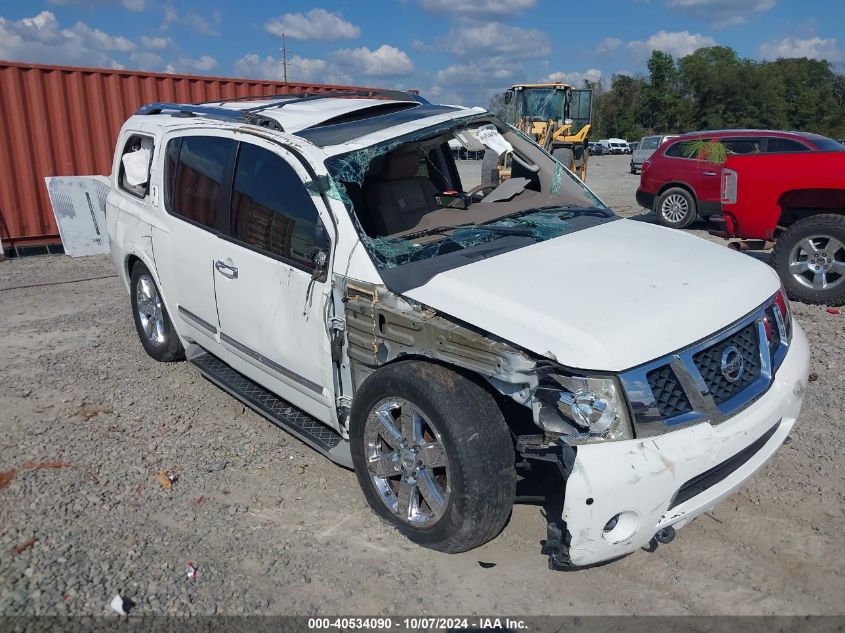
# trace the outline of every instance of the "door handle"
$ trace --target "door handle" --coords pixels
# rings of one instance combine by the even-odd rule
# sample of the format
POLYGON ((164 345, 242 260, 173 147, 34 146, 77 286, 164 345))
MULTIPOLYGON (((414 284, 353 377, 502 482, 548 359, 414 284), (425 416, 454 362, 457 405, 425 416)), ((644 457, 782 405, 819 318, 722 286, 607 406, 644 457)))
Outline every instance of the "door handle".
POLYGON ((717 174, 717 172, 713 172, 707 171, 709 172, 703 172, 703 175, 706 176, 716 176, 717 174))
POLYGON ((226 277, 232 279, 238 279, 238 268, 232 265, 228 264, 221 260, 217 260, 214 265, 215 265, 216 270, 226 277))

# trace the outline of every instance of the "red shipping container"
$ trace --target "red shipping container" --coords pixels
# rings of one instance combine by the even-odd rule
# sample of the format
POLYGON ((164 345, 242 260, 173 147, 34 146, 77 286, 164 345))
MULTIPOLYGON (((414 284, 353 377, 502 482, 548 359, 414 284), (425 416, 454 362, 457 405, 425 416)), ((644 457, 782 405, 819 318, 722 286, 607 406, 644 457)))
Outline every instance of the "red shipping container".
POLYGON ((59 236, 43 177, 101 174, 109 174, 118 133, 124 121, 142 105, 152 102, 194 103, 237 97, 309 92, 367 90, 371 88, 244 79, 195 76, 95 68, 67 67, 0 61, 0 237, 4 247, 16 245, 57 243, 59 236))

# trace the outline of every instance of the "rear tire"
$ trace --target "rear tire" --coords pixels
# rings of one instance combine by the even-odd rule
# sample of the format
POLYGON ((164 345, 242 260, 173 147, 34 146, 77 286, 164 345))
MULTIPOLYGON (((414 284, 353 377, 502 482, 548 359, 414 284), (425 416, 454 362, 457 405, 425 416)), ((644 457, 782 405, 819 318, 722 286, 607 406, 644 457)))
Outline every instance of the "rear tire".
POLYGON ((801 219, 788 228, 779 238, 772 253, 772 262, 790 298, 812 304, 845 305, 845 215, 823 214, 801 219))
POLYGON ((387 365, 369 376, 355 396, 350 423, 352 457, 359 483, 371 508, 413 542, 425 547, 452 553, 470 550, 494 538, 504 526, 512 510, 516 480, 513 443, 502 413, 490 393, 471 380, 445 367, 428 362, 408 360, 387 365))
POLYGON ((662 225, 670 228, 683 229, 691 225, 697 219, 697 211, 695 199, 688 190, 678 187, 673 187, 662 193, 657 199, 655 206, 658 222, 662 225))
POLYGON ((184 359, 184 349, 165 307, 159 290, 150 272, 144 264, 137 262, 132 269, 130 279, 130 298, 136 330, 142 345, 147 353, 156 360, 162 362, 171 362, 184 359))

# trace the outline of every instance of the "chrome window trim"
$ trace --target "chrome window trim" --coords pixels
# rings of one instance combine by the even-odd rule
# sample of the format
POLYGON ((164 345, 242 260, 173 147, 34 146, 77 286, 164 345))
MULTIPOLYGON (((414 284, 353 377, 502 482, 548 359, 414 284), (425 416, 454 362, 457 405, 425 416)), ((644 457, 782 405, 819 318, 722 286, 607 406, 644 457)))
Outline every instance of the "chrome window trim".
POLYGON ((773 296, 763 304, 738 321, 689 347, 621 373, 619 378, 628 401, 636 437, 654 436, 704 422, 716 425, 749 406, 768 390, 777 369, 785 358, 790 342, 790 338, 773 296), (716 403, 693 359, 696 354, 737 333, 752 324, 756 324, 761 368, 760 376, 742 391, 720 405, 716 403), (670 364, 693 410, 690 412, 664 419, 660 414, 647 378, 648 372, 670 364), (775 324, 780 343, 773 356, 770 351, 764 320, 768 311, 774 305, 775 324))

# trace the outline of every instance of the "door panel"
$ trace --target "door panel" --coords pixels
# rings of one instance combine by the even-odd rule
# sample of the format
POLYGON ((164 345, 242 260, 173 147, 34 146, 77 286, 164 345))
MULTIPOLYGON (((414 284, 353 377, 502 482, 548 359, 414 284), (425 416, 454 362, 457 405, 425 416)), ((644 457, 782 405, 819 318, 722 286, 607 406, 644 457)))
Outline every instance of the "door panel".
MULTIPOLYGON (((312 257, 318 237, 320 223, 315 201, 302 185, 303 179, 310 179, 295 157, 272 145, 263 146, 246 142, 240 144, 232 188, 230 231, 228 237, 220 239, 214 269, 221 342, 229 351, 263 371, 287 389, 278 394, 321 419, 331 418, 334 422, 333 368, 324 314, 329 284, 312 279, 312 257)), ((278 387, 263 383, 274 391, 278 387)))
POLYGON ((179 322, 180 332, 213 350, 219 326, 215 296, 214 260, 218 256, 220 239, 217 234, 226 215, 221 201, 227 198, 227 175, 230 171, 236 145, 232 139, 217 136, 193 135, 167 142, 164 173, 165 207, 169 215, 167 232, 158 231, 153 234, 157 259, 163 260, 160 268, 164 283, 171 294, 171 317, 179 322))

